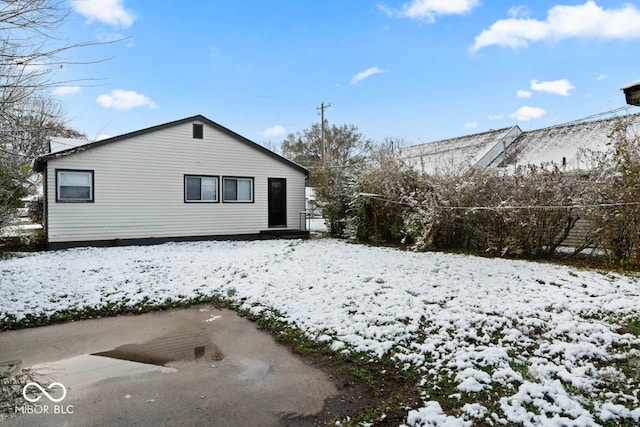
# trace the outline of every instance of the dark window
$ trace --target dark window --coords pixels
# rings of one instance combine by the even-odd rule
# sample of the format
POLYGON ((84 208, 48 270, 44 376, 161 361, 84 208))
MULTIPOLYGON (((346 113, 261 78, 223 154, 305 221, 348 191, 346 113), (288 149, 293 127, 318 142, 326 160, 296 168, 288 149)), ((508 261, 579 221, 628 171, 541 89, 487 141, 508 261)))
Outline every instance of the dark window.
POLYGON ((60 202, 93 202, 93 171, 65 170, 56 170, 56 192, 57 196, 56 200, 60 202))
POLYGON ((253 178, 241 178, 223 177, 223 202, 239 202, 248 203, 253 202, 253 178))
POLYGON ((203 139, 203 124, 193 124, 193 138, 196 139, 203 139))
POLYGON ((206 176, 185 176, 185 202, 218 202, 218 177, 206 176))

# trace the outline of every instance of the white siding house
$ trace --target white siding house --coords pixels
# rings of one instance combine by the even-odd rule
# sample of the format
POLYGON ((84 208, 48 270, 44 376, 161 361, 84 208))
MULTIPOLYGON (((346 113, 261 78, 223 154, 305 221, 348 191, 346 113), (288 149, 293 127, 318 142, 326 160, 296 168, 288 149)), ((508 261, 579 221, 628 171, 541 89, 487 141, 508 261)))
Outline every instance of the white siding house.
POLYGON ((152 243, 173 240, 196 240, 230 238, 259 238, 262 234, 304 234, 305 182, 309 172, 304 168, 204 117, 199 115, 39 157, 34 164, 34 170, 44 173, 45 191, 45 231, 49 247, 54 249, 74 246, 152 243))

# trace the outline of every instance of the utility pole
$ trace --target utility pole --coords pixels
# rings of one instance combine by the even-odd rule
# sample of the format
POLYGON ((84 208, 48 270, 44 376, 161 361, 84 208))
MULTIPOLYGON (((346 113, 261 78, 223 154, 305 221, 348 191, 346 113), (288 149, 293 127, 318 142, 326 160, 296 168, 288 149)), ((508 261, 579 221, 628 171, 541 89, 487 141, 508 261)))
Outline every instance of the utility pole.
POLYGON ((321 132, 322 154, 322 159, 323 165, 325 164, 326 150, 324 134, 324 113, 325 109, 329 108, 331 105, 330 103, 326 105, 322 102, 320 107, 317 107, 317 109, 320 113, 321 117, 321 132))

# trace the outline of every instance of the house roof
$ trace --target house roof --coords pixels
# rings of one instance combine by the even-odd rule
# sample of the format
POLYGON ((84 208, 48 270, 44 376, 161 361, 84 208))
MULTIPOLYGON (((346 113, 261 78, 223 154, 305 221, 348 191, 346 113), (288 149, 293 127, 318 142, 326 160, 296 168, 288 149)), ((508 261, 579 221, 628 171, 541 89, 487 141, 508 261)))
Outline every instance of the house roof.
POLYGON ((640 80, 636 80, 621 87, 621 90, 629 89, 638 86, 640 86, 640 80))
POLYGON ((496 142, 502 139, 512 128, 503 128, 496 130, 492 130, 485 132, 464 136, 416 145, 404 147, 400 149, 400 157, 415 167, 419 168, 424 172, 431 173, 444 170, 451 167, 458 168, 462 166, 474 166, 481 156, 494 146, 496 142))
POLYGON ((399 154, 408 164, 428 173, 437 172, 441 168, 457 169, 471 166, 488 167, 506 166, 518 164, 537 164, 553 162, 571 169, 587 168, 588 164, 582 154, 584 150, 605 151, 611 135, 617 124, 617 120, 624 120, 629 126, 628 131, 640 136, 640 113, 590 121, 584 121, 529 131, 513 133, 514 128, 507 128, 417 145, 404 147, 399 154), (514 138, 506 138, 510 133, 514 138))
POLYGON ((113 137, 91 142, 54 152, 38 157, 34 160, 33 169, 37 172, 41 172, 45 169, 46 163, 50 160, 72 155, 98 147, 146 134, 169 128, 175 126, 193 122, 202 122, 229 136, 239 142, 247 145, 289 166, 302 172, 307 176, 310 174, 309 170, 248 139, 233 131, 209 119, 202 115, 197 115, 158 125, 113 137))
POLYGON ((605 151, 619 120, 623 120, 629 127, 627 131, 640 136, 640 113, 603 119, 566 124, 525 132, 521 134, 507 150, 506 162, 503 154, 497 157, 489 166, 524 164, 531 164, 554 163, 562 165, 571 170, 588 169, 589 165, 588 159, 584 156, 584 151, 605 151))
POLYGON ((91 143, 93 141, 82 139, 68 138, 56 137, 52 137, 49 142, 49 154, 58 152, 84 145, 91 143))
POLYGON ((627 104, 632 105, 640 106, 640 80, 637 80, 621 87, 621 89, 624 93, 627 104))

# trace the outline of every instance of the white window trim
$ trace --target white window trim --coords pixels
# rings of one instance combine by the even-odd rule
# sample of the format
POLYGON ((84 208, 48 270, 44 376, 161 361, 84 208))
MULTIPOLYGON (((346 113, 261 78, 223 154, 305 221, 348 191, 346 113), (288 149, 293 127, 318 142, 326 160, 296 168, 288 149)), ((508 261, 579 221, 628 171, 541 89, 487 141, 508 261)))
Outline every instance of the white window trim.
POLYGON ((59 169, 55 169, 56 191, 56 202, 65 203, 94 203, 94 171, 92 170, 59 169), (82 174, 90 176, 89 191, 89 198, 63 198, 61 195, 61 173, 82 174))
POLYGON ((219 193, 219 176, 201 175, 188 175, 184 174, 184 203, 218 203, 220 198, 219 193), (201 181, 201 190, 200 199, 187 199, 187 178, 199 178, 201 181), (211 179, 215 180, 215 199, 211 200, 202 200, 203 195, 202 193, 203 189, 202 184, 202 178, 211 179))
MULTIPOLYGON (((222 178, 222 199, 223 203, 254 203, 254 177, 242 177, 228 176, 222 178), (237 200, 237 191, 236 192, 236 199, 225 199, 225 183, 227 180, 244 181, 250 181, 250 194, 251 196, 249 200, 237 200)), ((237 184, 235 189, 237 190, 237 184)))

